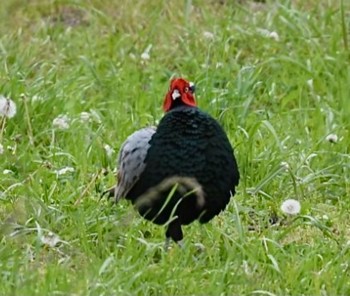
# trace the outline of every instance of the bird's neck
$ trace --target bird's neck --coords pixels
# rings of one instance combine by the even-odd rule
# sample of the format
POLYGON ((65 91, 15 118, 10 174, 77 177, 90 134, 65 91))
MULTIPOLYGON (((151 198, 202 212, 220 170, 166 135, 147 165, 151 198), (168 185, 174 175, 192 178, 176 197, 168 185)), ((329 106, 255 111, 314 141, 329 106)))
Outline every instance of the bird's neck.
POLYGON ((190 106, 186 104, 180 100, 176 100, 172 102, 171 109, 169 111, 180 108, 184 109, 189 108, 196 108, 198 107, 190 106))

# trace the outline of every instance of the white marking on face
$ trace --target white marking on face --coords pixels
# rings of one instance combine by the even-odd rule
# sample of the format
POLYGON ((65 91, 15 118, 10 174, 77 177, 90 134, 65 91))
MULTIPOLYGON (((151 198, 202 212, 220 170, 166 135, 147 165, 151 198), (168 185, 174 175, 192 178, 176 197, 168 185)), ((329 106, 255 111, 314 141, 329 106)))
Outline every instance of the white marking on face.
POLYGON ((175 89, 172 93, 172 99, 175 100, 176 100, 176 99, 181 97, 181 95, 179 91, 180 90, 175 89))
POLYGON ((193 82, 189 82, 189 86, 191 89, 194 85, 194 83, 193 82))

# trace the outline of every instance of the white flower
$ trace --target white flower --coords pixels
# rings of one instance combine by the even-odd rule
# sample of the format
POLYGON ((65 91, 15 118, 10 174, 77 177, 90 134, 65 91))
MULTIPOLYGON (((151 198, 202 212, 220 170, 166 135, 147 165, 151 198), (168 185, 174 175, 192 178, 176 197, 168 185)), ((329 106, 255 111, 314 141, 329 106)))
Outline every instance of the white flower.
POLYGON ((81 121, 87 122, 89 121, 91 116, 89 112, 82 112, 81 111, 80 116, 81 121))
POLYGON ((300 202, 294 199, 287 199, 282 203, 281 208, 282 212, 286 213, 284 214, 294 215, 298 214, 300 212, 301 208, 300 202))
POLYGON ((64 175, 70 172, 74 172, 76 170, 72 167, 65 167, 58 170, 55 170, 56 175, 64 175))
POLYGON ((208 40, 213 40, 215 36, 214 35, 213 33, 208 31, 204 31, 203 33, 203 37, 208 40))
POLYGON ((306 81, 307 84, 310 89, 313 90, 313 79, 310 79, 306 81))
POLYGON ((273 31, 274 32, 270 32, 268 36, 272 39, 276 40, 274 41, 279 41, 279 36, 277 32, 273 31))
POLYGON ((276 41, 279 41, 279 37, 278 33, 274 31, 270 32, 269 30, 263 29, 259 29, 257 30, 262 36, 267 37, 273 39, 276 41))
POLYGON ((51 232, 50 232, 46 235, 48 236, 42 235, 41 238, 41 242, 46 245, 50 247, 54 247, 62 240, 57 235, 51 232))
POLYGON ((62 129, 68 129, 69 127, 69 119, 67 115, 59 115, 58 117, 53 120, 53 125, 55 128, 62 129))
POLYGON ((288 163, 283 161, 283 162, 280 163, 281 170, 282 169, 286 171, 288 171, 290 167, 288 163))
POLYGON ((335 134, 329 134, 326 138, 326 140, 330 142, 331 143, 337 143, 338 141, 338 136, 335 134))
POLYGON ((13 172, 13 171, 8 169, 4 169, 6 170, 3 170, 3 174, 5 175, 14 173, 13 172))
POLYGON ((17 109, 16 108, 16 104, 10 99, 3 97, 5 96, 0 95, 0 116, 5 116, 9 118, 15 117, 17 109))
POLYGON ((112 149, 110 145, 106 144, 105 143, 104 148, 106 152, 106 155, 109 157, 111 157, 114 152, 114 151, 113 147, 112 149))
POLYGON ((4 148, 2 144, 0 144, 0 154, 3 154, 4 152, 4 148))
POLYGON ((141 59, 145 61, 150 59, 150 54, 147 52, 143 52, 141 55, 141 59))
POLYGON ((146 61, 150 59, 150 52, 152 48, 152 44, 149 44, 142 54, 141 55, 141 59, 144 61, 146 61))

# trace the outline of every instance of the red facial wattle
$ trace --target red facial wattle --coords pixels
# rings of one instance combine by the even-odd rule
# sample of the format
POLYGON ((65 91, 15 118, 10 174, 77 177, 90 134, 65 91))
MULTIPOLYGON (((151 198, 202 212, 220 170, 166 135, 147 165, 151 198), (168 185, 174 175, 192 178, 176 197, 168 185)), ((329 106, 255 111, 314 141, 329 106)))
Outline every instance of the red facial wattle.
POLYGON ((172 80, 170 84, 170 88, 166 96, 163 104, 163 108, 165 112, 167 112, 171 110, 174 106, 184 105, 185 106, 194 107, 196 106, 196 102, 194 96, 193 90, 193 86, 187 81, 181 78, 177 78, 172 80))
POLYGON ((163 108, 164 112, 168 112, 171 109, 172 101, 171 93, 169 91, 166 95, 163 105, 163 108))

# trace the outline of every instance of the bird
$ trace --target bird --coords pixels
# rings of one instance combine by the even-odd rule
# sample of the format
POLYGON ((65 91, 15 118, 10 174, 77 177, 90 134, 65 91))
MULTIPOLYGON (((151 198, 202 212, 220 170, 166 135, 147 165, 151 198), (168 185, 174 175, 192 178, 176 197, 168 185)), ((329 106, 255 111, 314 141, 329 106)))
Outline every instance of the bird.
POLYGON ((240 177, 237 163, 232 146, 223 128, 212 116, 198 108, 195 97, 195 85, 181 77, 172 79, 163 103, 164 115, 157 126, 146 127, 136 131, 128 137, 121 146, 117 160, 117 185, 107 192, 118 202, 122 198, 130 200, 142 217, 159 225, 165 225, 166 247, 172 240, 181 246, 183 238, 182 226, 190 224, 196 220, 203 224, 208 222, 225 209, 231 197, 235 195, 240 177))

